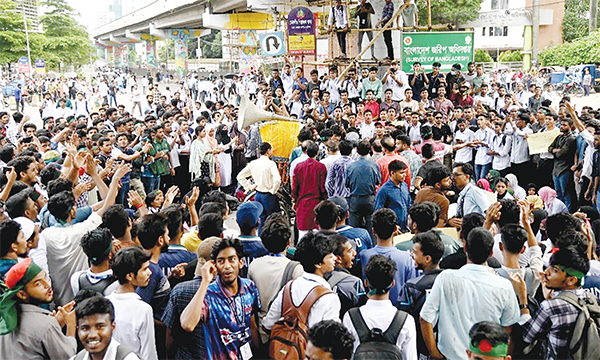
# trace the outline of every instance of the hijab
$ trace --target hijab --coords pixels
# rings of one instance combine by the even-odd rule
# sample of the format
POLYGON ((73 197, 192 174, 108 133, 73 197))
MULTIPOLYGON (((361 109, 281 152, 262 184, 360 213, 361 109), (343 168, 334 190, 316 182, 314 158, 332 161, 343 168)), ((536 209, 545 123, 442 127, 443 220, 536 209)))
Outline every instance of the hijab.
POLYGON ((550 209, 554 201, 557 197, 557 192, 553 189, 547 186, 543 186, 538 192, 538 193, 545 205, 547 209, 550 209))
POLYGON ((514 195, 516 199, 523 199, 525 198, 527 194, 525 190, 526 189, 524 189, 518 185, 518 181, 517 177, 513 174, 509 174, 505 176, 509 183, 509 187, 513 190, 514 195))
POLYGON ((493 192, 487 179, 482 178, 477 181, 477 186, 488 192, 493 192))
POLYGON ((230 143, 231 142, 231 138, 228 134, 228 130, 223 130, 226 126, 225 124, 221 124, 217 127, 216 134, 216 139, 218 140, 219 144, 223 144, 225 145, 230 143))
POLYGON ((213 129, 215 129, 215 126, 211 124, 207 124, 206 127, 206 134, 205 138, 208 145, 210 146, 211 150, 215 150, 218 146, 218 142, 213 133, 212 137, 210 134, 213 129))

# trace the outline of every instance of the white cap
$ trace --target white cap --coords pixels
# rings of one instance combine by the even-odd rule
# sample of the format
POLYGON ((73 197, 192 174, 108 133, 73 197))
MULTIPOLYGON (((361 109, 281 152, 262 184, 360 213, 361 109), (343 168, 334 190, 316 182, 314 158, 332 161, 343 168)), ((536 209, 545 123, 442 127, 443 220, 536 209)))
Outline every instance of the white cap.
POLYGON ((30 239, 33 234, 35 230, 35 225, 33 221, 25 217, 18 217, 13 220, 21 225, 21 229, 24 234, 25 239, 30 239))

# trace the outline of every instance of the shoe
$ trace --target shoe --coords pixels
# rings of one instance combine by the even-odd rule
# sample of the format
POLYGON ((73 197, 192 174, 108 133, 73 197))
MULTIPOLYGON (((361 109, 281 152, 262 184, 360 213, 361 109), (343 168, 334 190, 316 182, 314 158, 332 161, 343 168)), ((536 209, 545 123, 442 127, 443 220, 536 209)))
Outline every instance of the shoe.
POLYGON ((375 61, 379 61, 378 60, 374 55, 373 57, 372 55, 371 60, 375 61))

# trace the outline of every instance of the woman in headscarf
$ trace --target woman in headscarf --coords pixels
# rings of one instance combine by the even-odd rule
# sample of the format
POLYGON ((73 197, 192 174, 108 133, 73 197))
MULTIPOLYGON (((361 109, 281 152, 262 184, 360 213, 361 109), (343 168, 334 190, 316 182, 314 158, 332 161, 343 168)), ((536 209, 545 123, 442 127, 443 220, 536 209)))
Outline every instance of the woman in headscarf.
POLYGON ((220 124, 217 128, 216 133, 216 137, 220 151, 218 155, 218 160, 220 167, 221 189, 225 192, 232 193, 234 189, 231 189, 232 181, 232 149, 235 145, 237 138, 231 139, 228 133, 228 128, 226 124, 220 124))
POLYGON ((244 133, 238 130, 238 126, 237 124, 239 120, 235 120, 232 124, 230 129, 229 136, 235 138, 237 136, 238 140, 233 148, 232 157, 232 183, 237 184, 236 178, 238 174, 247 164, 244 152, 245 152, 245 146, 247 137, 244 133))
POLYGON ((484 190, 489 192, 493 192, 493 191, 490 186, 490 184, 487 179, 483 178, 482 178, 477 181, 476 185, 480 188, 484 190))
POLYGON ((486 177, 492 189, 495 189, 496 185, 496 183, 501 176, 500 172, 496 171, 498 170, 491 169, 488 173, 486 177))
POLYGON ((510 189, 514 190, 513 191, 513 195, 516 200, 524 199, 527 195, 525 189, 524 189, 518 185, 518 181, 517 177, 513 174, 509 174, 505 176, 507 180, 508 180, 510 189))
POLYGON ((496 182, 496 192, 495 192, 497 200, 498 201, 505 199, 515 200, 514 199, 514 198, 508 191, 508 180, 505 178, 500 177, 496 182))
POLYGON ((192 175, 193 179, 200 177, 211 181, 207 181, 210 185, 215 183, 215 155, 216 150, 212 150, 206 138, 207 134, 206 128, 200 125, 195 130, 196 136, 197 138, 192 142, 190 154, 190 166, 189 170, 192 175))
POLYGON ((543 186, 538 192, 538 193, 545 205, 545 209, 550 217, 551 216, 560 213, 569 213, 569 211, 565 204, 559 199, 557 199, 557 192, 553 189, 547 186, 543 186))

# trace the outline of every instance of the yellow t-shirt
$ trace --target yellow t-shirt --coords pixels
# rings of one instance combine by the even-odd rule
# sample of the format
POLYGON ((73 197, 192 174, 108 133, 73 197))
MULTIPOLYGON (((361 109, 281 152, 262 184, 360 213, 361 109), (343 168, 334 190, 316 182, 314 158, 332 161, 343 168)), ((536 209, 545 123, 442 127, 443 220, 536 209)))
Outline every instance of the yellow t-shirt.
POLYGON ((181 245, 182 245, 189 251, 196 253, 198 247, 202 240, 199 237, 197 232, 196 231, 192 231, 184 234, 181 239, 181 245))

